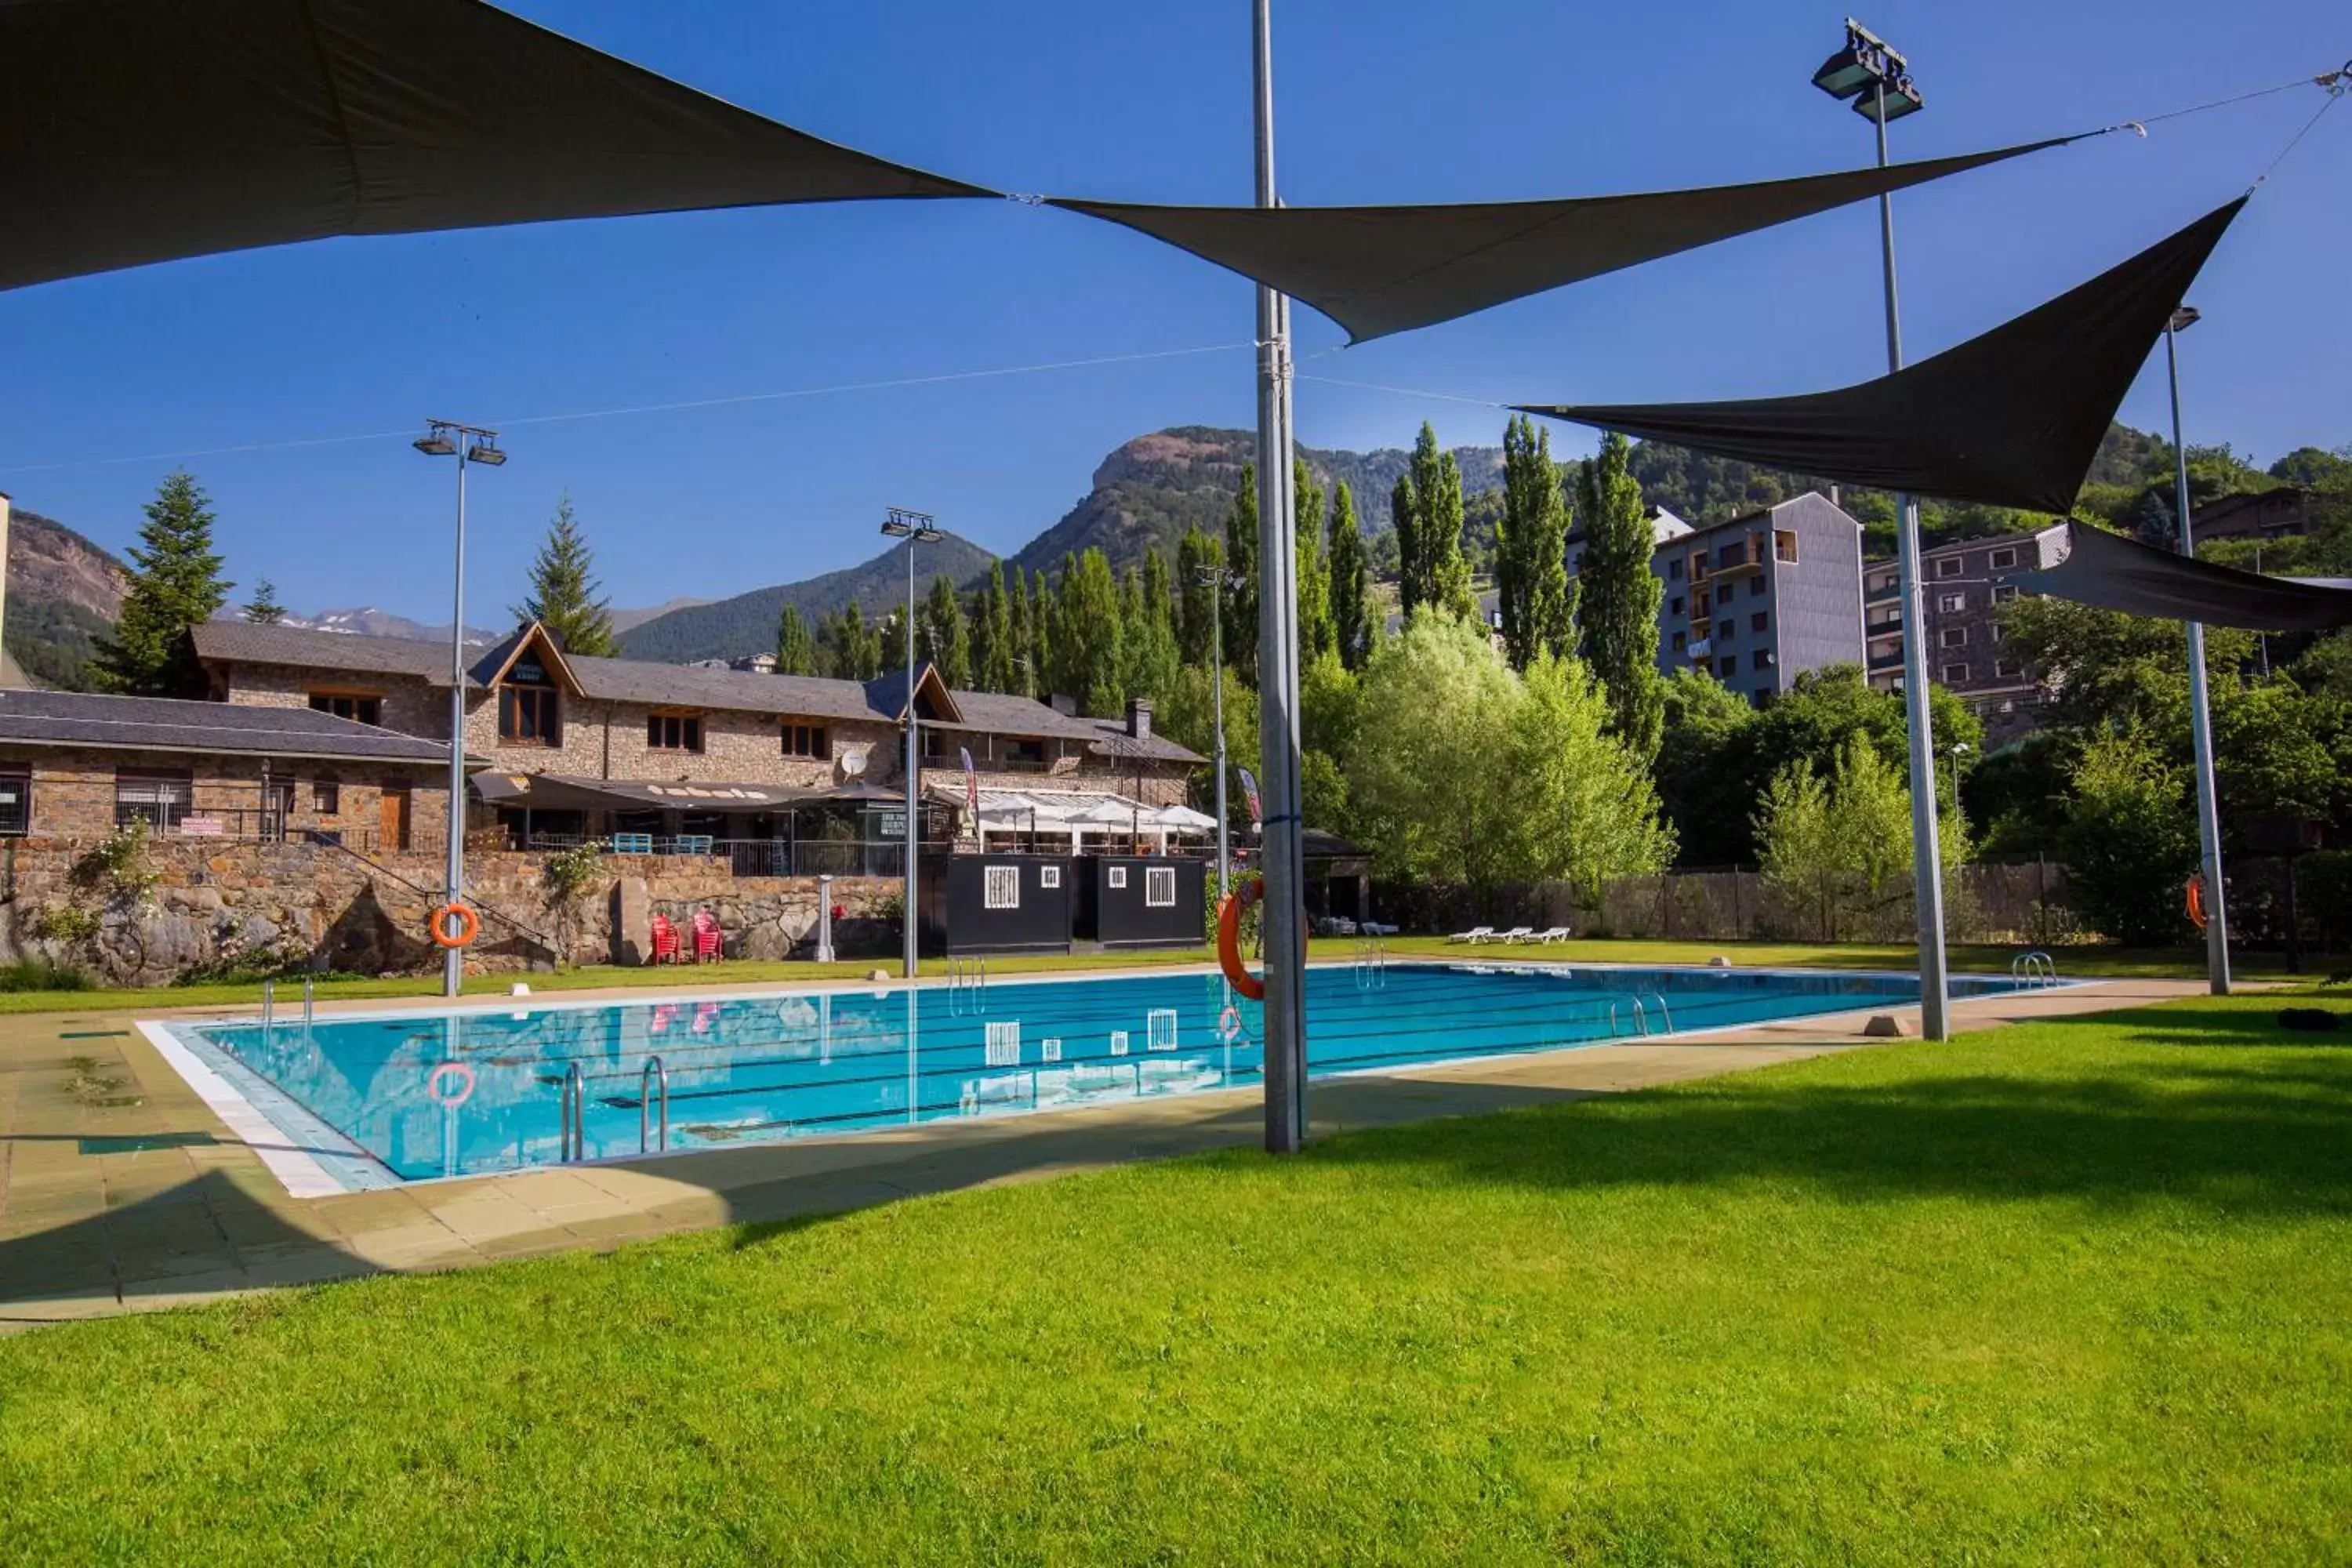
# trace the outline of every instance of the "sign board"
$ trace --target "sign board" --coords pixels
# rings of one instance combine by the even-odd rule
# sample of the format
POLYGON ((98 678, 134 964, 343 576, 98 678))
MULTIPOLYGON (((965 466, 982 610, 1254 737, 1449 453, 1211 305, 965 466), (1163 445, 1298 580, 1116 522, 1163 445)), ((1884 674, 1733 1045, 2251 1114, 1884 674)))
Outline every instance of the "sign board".
POLYGON ((225 823, 219 816, 188 816, 181 818, 177 826, 178 832, 186 836, 217 837, 225 834, 225 823))

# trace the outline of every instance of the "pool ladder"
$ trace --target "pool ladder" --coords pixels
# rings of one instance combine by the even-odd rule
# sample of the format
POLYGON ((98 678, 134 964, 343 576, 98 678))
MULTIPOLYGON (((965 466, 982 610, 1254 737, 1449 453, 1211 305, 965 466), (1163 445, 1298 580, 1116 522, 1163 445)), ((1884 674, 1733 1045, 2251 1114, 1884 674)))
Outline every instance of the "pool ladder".
POLYGON ((1384 988, 1388 957, 1384 942, 1380 936, 1359 934, 1354 946, 1353 972, 1356 986, 1360 992, 1384 988))
POLYGON ((947 959, 950 1012, 962 1012, 967 1003, 976 1010, 989 984, 985 955, 950 956, 947 959))
MULTIPOLYGON (((262 1027, 266 1032, 274 1027, 276 1005, 276 979, 264 979, 262 990, 262 1027)), ((313 1023, 315 991, 315 975, 304 974, 302 984, 302 1025, 307 1031, 313 1023)))
POLYGON ((568 1067, 562 1088, 560 1110, 560 1136, 559 1163, 571 1163, 584 1160, 584 1122, 585 1080, 580 1066, 575 1062, 568 1067))
MULTIPOLYGON (((1654 1002, 1665 1033, 1672 1033, 1675 1027, 1668 1005, 1662 993, 1626 993, 1623 999, 1630 1008, 1637 1035, 1645 1037, 1651 1034, 1650 1011, 1643 1002, 1644 995, 1654 1002)), ((1611 1039, 1621 1036, 1619 1000, 1613 996, 1606 999, 1611 1039)))
POLYGON ((2045 950, 2032 949, 2019 953, 2013 958, 2011 971, 2012 981, 2021 985, 2045 987, 2057 985, 2060 982, 2053 957, 2045 950))
POLYGON ((640 1100, 640 1152, 666 1152, 669 1134, 669 1081, 666 1067, 659 1054, 648 1057, 641 1076, 640 1100), (654 1098, 657 1091, 659 1100, 658 1144, 649 1144, 649 1122, 654 1098))

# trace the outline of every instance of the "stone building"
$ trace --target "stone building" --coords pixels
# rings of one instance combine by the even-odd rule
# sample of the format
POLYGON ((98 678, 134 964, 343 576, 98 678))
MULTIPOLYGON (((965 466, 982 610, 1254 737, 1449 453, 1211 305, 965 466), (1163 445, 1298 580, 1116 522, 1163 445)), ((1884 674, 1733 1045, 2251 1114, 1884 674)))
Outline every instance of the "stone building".
MULTIPOLYGON (((1998 745, 2038 726, 2038 711, 2051 694, 2035 681, 2021 658, 2004 647, 1997 610, 2022 591, 2001 579, 2056 564, 2066 536, 2062 525, 2033 532, 1949 542, 1921 552, 1926 652, 1929 677, 1968 703, 1986 724, 1988 745, 1998 745)), ((1894 562, 1873 563, 1867 569, 1864 605, 1869 680, 1882 690, 1900 690, 1903 682, 1902 623, 1898 568, 1894 562)))
MULTIPOLYGON (((466 751, 481 761, 469 787, 468 832, 499 827, 517 846, 614 835, 702 850, 728 845, 748 868, 778 869, 774 850, 814 833, 831 841, 884 843, 902 834, 907 676, 900 671, 866 682, 568 655, 544 629, 531 624, 475 658, 465 673, 462 699, 466 751)), ((1139 816, 1183 802, 1190 773, 1203 759, 1152 731, 1148 703, 1118 719, 1080 717, 1064 704, 949 689, 929 665, 918 670, 912 704, 921 739, 922 797, 934 812, 961 818, 968 791, 961 761, 968 752, 982 790, 1023 792, 1055 816, 1055 803, 1129 802, 1139 816)), ((449 731, 453 676, 446 645, 216 621, 194 629, 194 643, 217 700, 232 706, 310 710, 438 741, 449 731)), ((959 820, 951 826, 927 825, 925 837, 970 835, 976 824, 959 820)))

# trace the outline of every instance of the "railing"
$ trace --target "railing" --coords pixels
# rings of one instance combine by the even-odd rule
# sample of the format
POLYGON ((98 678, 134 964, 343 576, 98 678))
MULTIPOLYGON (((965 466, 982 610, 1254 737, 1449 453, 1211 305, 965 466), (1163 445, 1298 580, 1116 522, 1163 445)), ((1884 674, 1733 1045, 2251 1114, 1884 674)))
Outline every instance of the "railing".
POLYGON ((659 1141, 656 1151, 666 1152, 669 1135, 669 1078, 661 1057, 656 1054, 649 1057, 641 1074, 640 1093, 640 1153, 649 1152, 648 1134, 649 1111, 657 1089, 659 1102, 659 1141))

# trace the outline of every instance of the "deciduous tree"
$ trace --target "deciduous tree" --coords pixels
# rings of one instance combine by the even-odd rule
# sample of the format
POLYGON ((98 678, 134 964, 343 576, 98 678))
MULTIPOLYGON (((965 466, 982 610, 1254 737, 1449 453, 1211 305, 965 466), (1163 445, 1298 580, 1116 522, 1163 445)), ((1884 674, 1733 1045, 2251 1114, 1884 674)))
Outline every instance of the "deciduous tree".
POLYGON ((1658 622, 1664 585, 1650 569, 1655 536, 1643 507, 1640 486, 1626 471, 1628 443, 1614 432, 1603 437, 1598 455, 1580 465, 1577 514, 1584 539, 1577 616, 1581 657, 1608 693, 1613 726, 1646 764, 1659 751, 1664 706, 1657 668, 1658 622))
POLYGON ((818 669, 817 652, 808 626, 797 605, 788 602, 783 606, 780 616, 775 652, 777 674, 795 676, 814 676, 818 669))
POLYGON ((1373 644, 1369 565, 1349 487, 1343 481, 1336 486, 1328 531, 1328 563, 1334 647, 1342 663, 1351 671, 1360 668, 1373 644))

